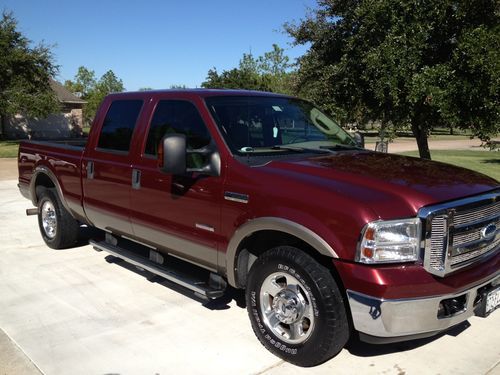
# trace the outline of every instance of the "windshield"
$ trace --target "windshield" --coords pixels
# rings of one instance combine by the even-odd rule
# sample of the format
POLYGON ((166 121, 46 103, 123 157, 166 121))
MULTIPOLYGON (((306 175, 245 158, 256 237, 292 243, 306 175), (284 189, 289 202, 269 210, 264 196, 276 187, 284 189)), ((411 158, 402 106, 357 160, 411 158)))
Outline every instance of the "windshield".
POLYGON ((207 105, 233 153, 240 154, 279 152, 312 151, 324 151, 330 148, 356 148, 355 142, 348 133, 343 130, 337 122, 326 115, 310 103, 299 99, 279 97, 239 96, 217 97, 206 98, 207 105))

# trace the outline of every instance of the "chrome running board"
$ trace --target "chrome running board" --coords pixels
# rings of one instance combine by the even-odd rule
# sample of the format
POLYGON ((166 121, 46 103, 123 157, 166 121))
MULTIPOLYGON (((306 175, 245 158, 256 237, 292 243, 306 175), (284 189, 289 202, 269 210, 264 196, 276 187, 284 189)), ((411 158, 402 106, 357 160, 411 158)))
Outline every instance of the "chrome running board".
POLYGON ((208 281, 204 281, 193 275, 178 270, 174 267, 169 267, 168 263, 160 266, 150 260, 122 247, 116 246, 104 241, 98 242, 90 239, 89 243, 96 251, 104 251, 129 263, 137 267, 148 271, 154 274, 162 277, 170 281, 209 299, 214 299, 223 296, 225 289, 225 284, 218 288, 212 286, 209 281, 213 279, 211 274, 208 281))

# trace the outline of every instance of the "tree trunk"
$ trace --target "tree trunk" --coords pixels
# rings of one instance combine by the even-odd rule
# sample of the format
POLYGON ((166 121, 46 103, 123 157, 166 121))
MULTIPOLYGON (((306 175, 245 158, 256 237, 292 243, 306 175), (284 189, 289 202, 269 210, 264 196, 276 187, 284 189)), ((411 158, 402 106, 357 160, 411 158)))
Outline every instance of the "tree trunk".
POLYGON ((428 138, 426 128, 422 124, 416 123, 415 120, 412 124, 412 132, 416 139, 418 147, 420 158, 430 160, 431 156, 428 144, 428 138))
POLYGON ((0 139, 5 139, 5 116, 2 114, 0 114, 0 139))

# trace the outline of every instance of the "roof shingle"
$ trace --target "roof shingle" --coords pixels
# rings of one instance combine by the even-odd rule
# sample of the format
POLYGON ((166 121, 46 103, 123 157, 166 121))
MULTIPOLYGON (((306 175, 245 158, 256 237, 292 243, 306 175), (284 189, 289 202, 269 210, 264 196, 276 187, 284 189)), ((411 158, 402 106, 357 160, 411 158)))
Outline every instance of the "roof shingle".
POLYGON ((60 102, 65 103, 73 103, 84 104, 87 102, 86 101, 78 97, 72 93, 62 85, 58 82, 52 79, 50 79, 50 85, 52 89, 56 94, 57 97, 60 102))

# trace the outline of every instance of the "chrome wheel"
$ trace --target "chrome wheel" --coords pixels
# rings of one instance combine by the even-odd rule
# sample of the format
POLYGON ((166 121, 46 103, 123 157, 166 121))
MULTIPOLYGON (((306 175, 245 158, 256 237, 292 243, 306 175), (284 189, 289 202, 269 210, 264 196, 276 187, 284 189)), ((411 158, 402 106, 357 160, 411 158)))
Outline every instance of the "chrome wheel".
POLYGON ((43 229, 46 236, 50 239, 55 238, 57 229, 57 219, 56 212, 54 206, 52 202, 47 200, 43 204, 41 210, 41 216, 43 229))
POLYGON ((285 342, 293 344, 300 344, 306 341, 310 336, 314 328, 314 312, 310 294, 299 280, 287 273, 277 272, 268 276, 264 281, 261 287, 260 294, 260 307, 264 323, 275 335, 285 342))

